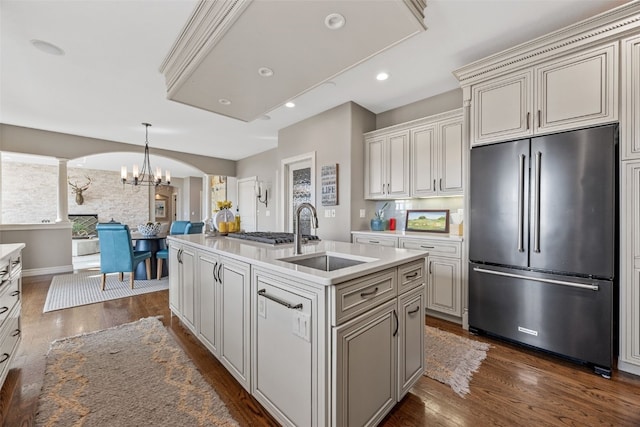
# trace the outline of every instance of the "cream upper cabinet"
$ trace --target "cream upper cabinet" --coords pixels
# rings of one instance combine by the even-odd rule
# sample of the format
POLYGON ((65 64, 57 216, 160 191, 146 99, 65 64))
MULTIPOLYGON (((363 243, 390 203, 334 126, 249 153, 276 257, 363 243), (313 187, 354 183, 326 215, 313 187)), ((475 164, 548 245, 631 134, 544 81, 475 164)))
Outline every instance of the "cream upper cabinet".
POLYGON ((365 199, 395 199, 409 196, 409 133, 406 129, 402 131, 365 138, 365 199))
POLYGON ((435 196, 437 193, 437 124, 430 124, 412 129, 411 134, 411 195, 416 197, 435 196))
POLYGON ((473 109, 471 118, 472 140, 473 144, 480 144, 528 136, 532 135, 531 114, 533 108, 532 71, 525 71, 476 85, 472 88, 473 109))
POLYGON ((640 34, 632 37, 622 40, 622 91, 622 103, 621 126, 620 131, 621 135, 621 139, 624 143, 620 153, 623 160, 640 158, 640 34))
POLYGON ((618 59, 618 41, 596 47, 542 63, 529 69, 474 85, 472 89, 472 145, 476 145, 519 138, 539 134, 550 133, 611 122, 618 119, 618 91, 617 87, 618 59))
POLYGON ((365 134, 365 199, 394 199, 412 197, 428 197, 446 195, 463 195, 463 158, 462 111, 458 109, 386 128, 365 134))

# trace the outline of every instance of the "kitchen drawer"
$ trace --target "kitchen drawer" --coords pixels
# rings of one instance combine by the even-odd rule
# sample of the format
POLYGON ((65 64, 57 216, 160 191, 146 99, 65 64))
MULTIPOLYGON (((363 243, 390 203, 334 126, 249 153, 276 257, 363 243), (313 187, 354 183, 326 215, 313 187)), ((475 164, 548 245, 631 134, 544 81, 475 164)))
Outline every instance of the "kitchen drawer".
POLYGON ((331 288, 334 311, 332 314, 332 325, 335 326, 347 320, 355 317, 384 302, 396 297, 397 293, 397 268, 392 268, 379 273, 366 276, 331 288))
POLYGON ((399 248, 423 250, 428 251, 430 257, 432 255, 459 258, 461 257, 461 242, 439 240, 406 238, 406 237, 399 239, 399 248))
POLYGON ((391 247, 397 247, 397 238, 395 237, 382 236, 366 235, 357 235, 353 234, 353 243, 363 244, 376 245, 391 247))
POLYGON ((402 294, 407 291, 426 283, 425 270, 425 258, 412 263, 398 267, 398 295, 402 294))
POLYGON ((1 327, 15 305, 19 302, 20 298, 19 283, 20 278, 16 277, 11 280, 6 279, 0 283, 0 327, 1 327))

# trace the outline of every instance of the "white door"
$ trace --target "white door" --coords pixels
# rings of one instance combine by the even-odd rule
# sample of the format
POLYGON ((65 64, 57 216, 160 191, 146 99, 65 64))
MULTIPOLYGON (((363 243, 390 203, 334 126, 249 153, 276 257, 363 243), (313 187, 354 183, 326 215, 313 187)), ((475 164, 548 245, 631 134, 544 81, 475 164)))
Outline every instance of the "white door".
POLYGON ((257 211, 255 189, 256 177, 251 177, 249 178, 239 179, 237 184, 238 190, 238 207, 241 219, 241 228, 245 231, 250 232, 257 231, 257 211))

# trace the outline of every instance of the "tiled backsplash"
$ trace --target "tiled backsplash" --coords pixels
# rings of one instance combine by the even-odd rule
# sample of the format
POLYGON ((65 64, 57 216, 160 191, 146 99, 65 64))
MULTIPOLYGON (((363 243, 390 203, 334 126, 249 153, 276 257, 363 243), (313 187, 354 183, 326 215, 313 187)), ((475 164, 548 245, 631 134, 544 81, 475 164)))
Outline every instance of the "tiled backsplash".
MULTIPOLYGON (((375 207, 376 210, 381 209, 388 201, 388 204, 384 212, 384 219, 396 218, 396 230, 404 230, 406 219, 406 210, 431 209, 435 210, 442 209, 447 209, 452 213, 457 213, 459 209, 463 209, 463 197, 442 197, 440 198, 432 198, 383 201, 376 202, 375 207)), ((373 218, 373 211, 369 217, 373 218)))

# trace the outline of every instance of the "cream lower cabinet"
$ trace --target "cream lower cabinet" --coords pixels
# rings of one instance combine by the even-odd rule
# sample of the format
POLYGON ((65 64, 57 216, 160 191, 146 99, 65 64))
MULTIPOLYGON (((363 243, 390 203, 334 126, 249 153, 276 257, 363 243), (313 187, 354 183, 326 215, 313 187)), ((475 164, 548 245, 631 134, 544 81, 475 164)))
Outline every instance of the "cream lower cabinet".
POLYGON ((169 303, 171 309, 193 333, 197 333, 197 310, 199 310, 198 297, 196 291, 195 274, 196 252, 195 248, 187 245, 181 245, 173 243, 169 245, 169 272, 170 294, 169 303))
POLYGON ((200 340, 215 357, 219 356, 220 339, 218 330, 220 323, 220 310, 219 306, 220 290, 221 284, 219 280, 221 265, 219 261, 219 256, 203 251, 198 251, 198 257, 197 261, 198 269, 198 282, 200 307, 199 314, 199 328, 198 337, 200 340))
POLYGON ((618 368, 625 371, 640 375, 640 161, 627 163, 623 162, 621 212, 622 216, 621 249, 620 307, 620 330, 619 339, 620 343, 618 368))
POLYGON ((5 245, 0 245, 0 250, 3 255, 0 259, 0 388, 4 382, 12 362, 16 355, 22 334, 20 316, 21 316, 22 266, 21 250, 26 245, 22 244, 9 244, 5 245))
POLYGON ((333 344, 336 353, 335 364, 335 377, 336 387, 334 397, 336 408, 334 426, 373 426, 378 424, 397 402, 398 317, 396 300, 394 299, 369 312, 335 328, 333 332, 333 344))
POLYGON ((352 241, 353 243, 373 245, 392 247, 397 247, 398 240, 397 237, 389 236, 377 236, 373 235, 365 234, 352 233, 352 241))
POLYGON ((402 399, 423 373, 425 369, 425 358, 421 356, 421 349, 425 349, 425 285, 423 284, 417 288, 399 297, 398 302, 399 330, 398 328, 399 346, 398 371, 398 400, 402 399))
POLYGON ((219 304, 216 308, 220 311, 219 360, 246 389, 250 391, 250 268, 249 264, 221 256, 218 277, 220 283, 219 304))
POLYGON ((472 145, 477 145, 590 126, 616 121, 618 117, 618 41, 610 43, 540 63, 528 69, 473 85, 471 119, 472 145))

